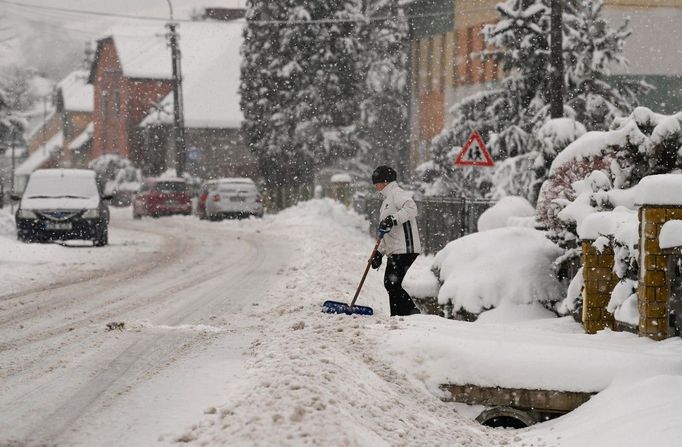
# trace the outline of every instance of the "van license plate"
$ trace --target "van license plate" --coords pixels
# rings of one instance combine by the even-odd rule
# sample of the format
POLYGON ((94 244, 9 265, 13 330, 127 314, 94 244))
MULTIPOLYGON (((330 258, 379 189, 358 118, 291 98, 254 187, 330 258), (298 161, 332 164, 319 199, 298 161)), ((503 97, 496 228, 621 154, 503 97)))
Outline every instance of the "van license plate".
POLYGON ((246 198, 244 197, 231 197, 230 201, 231 200, 233 202, 244 202, 246 198))
POLYGON ((48 230, 71 230, 72 228, 72 224, 70 223, 47 222, 46 222, 45 225, 45 229, 48 230))

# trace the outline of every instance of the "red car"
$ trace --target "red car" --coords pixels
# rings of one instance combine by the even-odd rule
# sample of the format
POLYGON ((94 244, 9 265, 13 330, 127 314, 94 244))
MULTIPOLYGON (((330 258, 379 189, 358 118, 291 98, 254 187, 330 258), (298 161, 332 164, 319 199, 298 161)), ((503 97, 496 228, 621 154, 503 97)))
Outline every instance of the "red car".
POLYGON ((190 190, 185 180, 180 178, 175 179, 171 178, 148 178, 133 199, 133 218, 138 219, 144 216, 158 217, 164 215, 180 214, 189 215, 192 213, 192 207, 190 190))

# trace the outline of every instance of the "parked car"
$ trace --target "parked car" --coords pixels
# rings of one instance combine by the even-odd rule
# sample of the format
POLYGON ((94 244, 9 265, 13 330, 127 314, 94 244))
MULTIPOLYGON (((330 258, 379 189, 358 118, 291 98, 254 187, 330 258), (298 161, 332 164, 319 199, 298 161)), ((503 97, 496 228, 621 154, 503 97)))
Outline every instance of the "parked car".
POLYGON ((133 199, 133 218, 138 219, 144 216, 158 217, 164 215, 182 214, 186 215, 190 215, 192 211, 191 195, 187 184, 185 180, 181 178, 150 178, 145 181, 138 192, 133 199))
POLYGON ((18 239, 26 242, 37 241, 83 239, 92 240, 95 246, 103 246, 108 244, 109 209, 104 200, 110 200, 110 196, 101 196, 98 189, 95 172, 91 170, 73 169, 47 169, 34 171, 30 176, 22 196, 13 196, 13 200, 21 200, 16 215, 16 224, 18 239))
POLYGON ((262 197, 258 190, 254 181, 249 178, 223 178, 205 182, 202 186, 198 200, 197 213, 200 218, 206 218, 210 220, 216 220, 227 217, 238 217, 253 216, 262 217, 264 212, 262 197))

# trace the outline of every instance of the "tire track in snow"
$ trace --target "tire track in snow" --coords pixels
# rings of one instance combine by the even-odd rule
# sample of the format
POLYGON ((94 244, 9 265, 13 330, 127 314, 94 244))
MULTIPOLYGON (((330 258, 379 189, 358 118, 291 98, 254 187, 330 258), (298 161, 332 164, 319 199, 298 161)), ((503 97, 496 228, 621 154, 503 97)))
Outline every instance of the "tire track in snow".
MULTIPOLYGON (((167 358, 177 358, 195 342, 205 342, 204 337, 178 333, 177 339, 186 341, 178 348, 165 344, 166 348, 160 348, 168 337, 167 333, 148 333, 125 349, 106 366, 99 368, 97 374, 46 418, 49 423, 40 425, 39 429, 32 432, 33 439, 54 439, 70 427, 96 403, 101 401, 104 395, 112 396, 124 392, 135 384, 130 374, 143 380, 168 365, 167 358)), ((202 256, 203 262, 194 269, 202 273, 198 275, 190 274, 188 279, 155 295, 159 304, 164 302, 164 295, 176 295, 189 290, 193 296, 201 292, 198 300, 188 300, 185 304, 166 312, 165 322, 171 325, 176 325, 190 319, 209 317, 213 311, 223 311, 226 304, 225 283, 238 290, 246 290, 256 273, 260 274, 260 269, 266 256, 260 238, 254 240, 244 239, 239 243, 248 246, 248 250, 239 250, 239 255, 247 258, 233 263, 236 267, 226 272, 221 262, 221 255, 208 257, 202 256)), ((55 385, 50 381, 46 381, 14 400, 15 405, 39 395, 55 385)), ((183 262, 189 265, 196 264, 193 259, 185 257, 183 262)), ((149 302, 130 306, 134 308, 148 306, 149 302)), ((225 231, 219 234, 229 234, 234 238, 234 232, 225 231)), ((184 246, 180 246, 177 251, 183 251, 184 246)))

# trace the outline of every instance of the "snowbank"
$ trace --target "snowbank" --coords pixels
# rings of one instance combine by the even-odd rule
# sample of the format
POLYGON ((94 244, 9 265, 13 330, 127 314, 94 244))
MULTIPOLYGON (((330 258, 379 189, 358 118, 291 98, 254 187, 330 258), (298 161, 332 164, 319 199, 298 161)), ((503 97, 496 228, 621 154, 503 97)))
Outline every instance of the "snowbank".
POLYGON ((499 306, 503 303, 530 304, 534 302, 549 303, 556 301, 562 296, 562 287, 553 273, 552 262, 562 253, 561 249, 548 240, 543 232, 526 228, 501 228, 466 236, 451 242, 435 256, 434 266, 442 283, 438 295, 438 303, 443 304, 452 303, 455 312, 461 308, 476 315, 483 310, 499 306))
POLYGON ((295 206, 286 209, 274 216, 270 216, 271 220, 282 226, 317 226, 322 222, 327 222, 332 232, 334 227, 341 227, 359 230, 367 233, 369 228, 369 222, 361 215, 352 210, 349 210, 346 206, 339 202, 329 198, 324 198, 301 202, 295 206))
POLYGON ((510 226, 512 226, 512 218, 525 218, 534 216, 535 210, 533 206, 523 197, 511 196, 507 196, 502 198, 493 206, 482 213, 478 220, 477 227, 479 232, 510 226))
POLYGON ((411 297, 421 299, 434 299, 437 297, 440 284, 432 269, 434 261, 434 256, 426 256, 422 255, 417 258, 405 277, 403 283, 403 288, 409 293, 411 297))
MULTIPOLYGON (((419 315, 404 320, 398 330, 383 332, 381 325, 374 330, 375 335, 384 337, 379 347, 381 358, 391 363, 400 371, 420 379, 433 395, 443 395, 438 386, 445 383, 586 392, 597 392, 606 389, 616 380, 641 380, 661 374, 682 375, 682 340, 678 339, 657 343, 633 334, 603 331, 595 335, 585 334, 581 326, 570 317, 543 319, 504 324, 470 323, 433 316, 419 315)), ((682 396, 682 390, 674 391, 682 396)))
POLYGON ((9 209, 0 209, 0 237, 11 238, 16 238, 16 228, 14 218, 10 213, 9 209))
POLYGON ((680 445, 681 421, 679 410, 682 406, 682 377, 678 375, 659 374, 637 381, 616 381, 606 389, 572 412, 560 418, 534 426, 517 434, 518 445, 536 445, 538 439, 548 440, 550 444, 538 444, 559 447, 588 446, 611 447, 620 447, 629 446, 636 447, 653 445, 671 447, 680 445))

